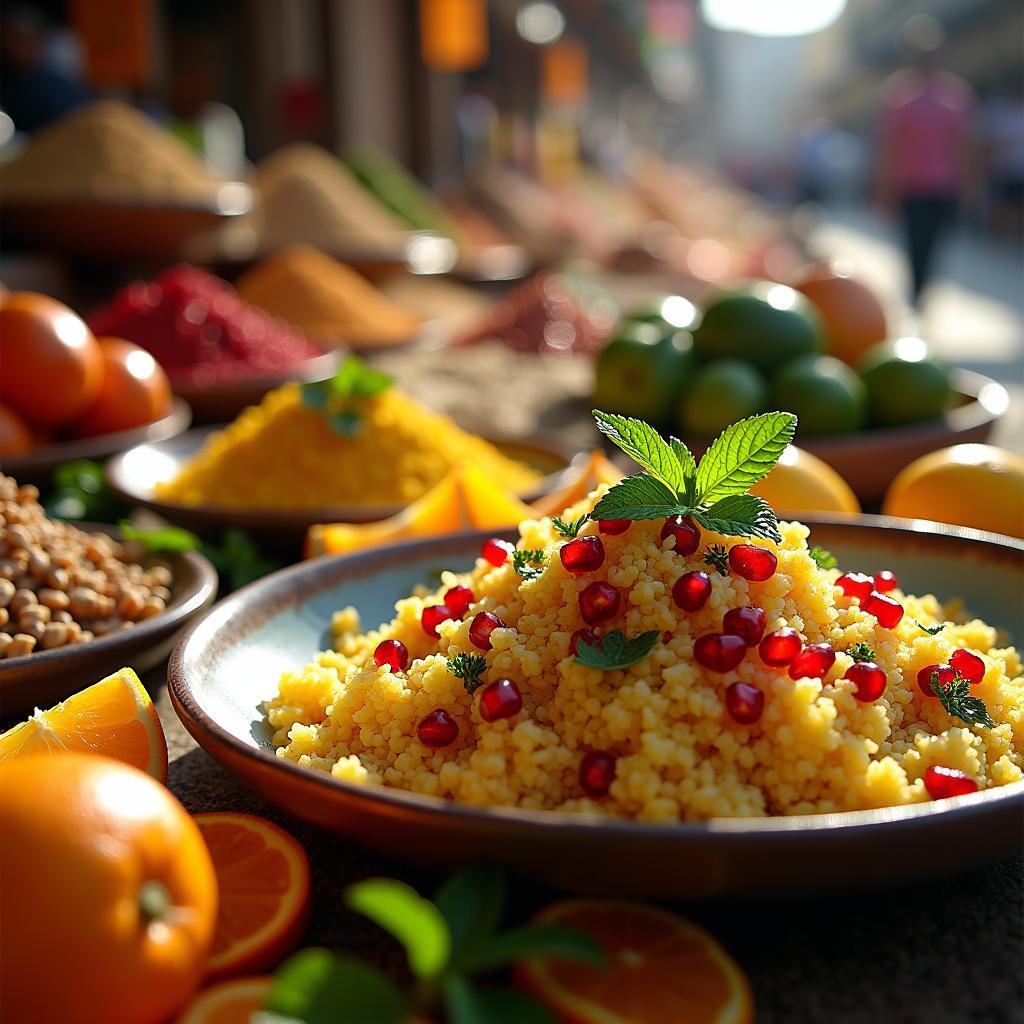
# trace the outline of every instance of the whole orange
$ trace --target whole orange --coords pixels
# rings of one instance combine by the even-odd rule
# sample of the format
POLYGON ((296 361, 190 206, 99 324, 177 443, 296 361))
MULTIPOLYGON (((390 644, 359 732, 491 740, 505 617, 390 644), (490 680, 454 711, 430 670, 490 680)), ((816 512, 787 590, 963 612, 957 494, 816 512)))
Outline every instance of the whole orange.
POLYGON ((201 981, 213 935, 217 901, 216 878, 201 833, 184 808, 163 785, 134 767, 92 754, 67 753, 57 757, 29 757, 0 766, 0 1019, 13 1022, 64 1021, 79 1024, 158 1024, 183 1005, 201 981))
POLYGON ((12 408, 0 403, 0 457, 11 457, 21 455, 33 447, 33 438, 31 429, 22 417, 12 408))
POLYGON ((94 401, 99 393, 103 369, 100 351, 92 334, 82 319, 67 306, 47 296, 29 292, 8 294, 0 309, 0 398, 33 424, 48 427, 60 426, 78 418, 94 401))
POLYGON ((812 268, 793 286, 807 297, 817 310, 823 323, 829 353, 849 364, 855 363, 862 352, 889 336, 885 313, 876 295, 863 283, 834 269, 827 264, 819 264, 812 268))
POLYGON ((85 414, 72 428, 74 435, 86 437, 127 429, 148 424, 167 415, 171 406, 171 388, 166 374, 150 353, 131 342, 122 339, 105 337, 98 340, 103 366, 103 379, 97 398, 85 414))

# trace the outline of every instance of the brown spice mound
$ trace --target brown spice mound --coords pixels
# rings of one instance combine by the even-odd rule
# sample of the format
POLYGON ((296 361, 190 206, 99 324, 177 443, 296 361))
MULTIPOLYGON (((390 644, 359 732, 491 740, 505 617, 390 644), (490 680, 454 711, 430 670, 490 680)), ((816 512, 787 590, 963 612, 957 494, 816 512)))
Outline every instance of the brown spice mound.
POLYGON ((100 101, 78 108, 34 135, 24 152, 3 167, 0 177, 3 198, 8 201, 98 200, 103 201, 155 201, 163 199, 201 203, 211 202, 222 182, 212 174, 184 143, 165 131, 135 109, 118 101, 100 101))
POLYGON ((279 251, 246 273, 237 283, 237 290, 242 299, 291 324, 313 338, 328 341, 341 341, 358 348, 411 340, 421 322, 420 317, 391 301, 356 272, 309 245, 297 245, 279 251))

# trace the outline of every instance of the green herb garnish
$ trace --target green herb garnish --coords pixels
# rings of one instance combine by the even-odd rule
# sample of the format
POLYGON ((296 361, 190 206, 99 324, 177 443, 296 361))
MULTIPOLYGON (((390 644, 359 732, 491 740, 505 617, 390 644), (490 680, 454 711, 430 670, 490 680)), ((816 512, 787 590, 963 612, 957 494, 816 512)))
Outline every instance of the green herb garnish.
POLYGON ((244 531, 237 527, 230 527, 223 532, 219 544, 204 542, 201 549, 217 569, 223 582, 229 590, 237 589, 282 567, 282 562, 264 556, 252 538, 244 531))
POLYGON ((200 547, 200 540, 196 535, 179 527, 169 526, 152 529, 144 529, 134 526, 130 521, 122 519, 118 524, 123 540, 141 543, 147 552, 183 553, 200 547))
POLYGON ((592 517, 587 513, 573 521, 565 521, 558 517, 552 518, 552 526, 561 536, 570 539, 577 537, 581 529, 592 517))
POLYGON ((458 678, 461 678, 468 693, 473 694, 484 682, 481 676, 487 667, 486 660, 482 655, 460 653, 447 659, 448 671, 458 678))
POLYGON ((533 567, 537 565, 543 566, 546 552, 542 549, 526 549, 513 552, 512 560, 514 569, 521 575, 524 580, 530 580, 538 578, 544 569, 533 567))
POLYGON ((970 695, 970 683, 958 673, 955 674, 953 680, 945 686, 940 682, 938 672, 932 672, 930 683, 932 689, 949 715, 960 719, 967 724, 993 728, 994 724, 983 701, 979 698, 970 695))
POLYGON ((874 662, 876 657, 875 651, 866 643, 855 643, 848 648, 846 652, 855 662, 874 662))
POLYGON ((363 425, 363 415, 362 402, 383 392, 393 383, 393 378, 383 371, 370 367, 354 355, 347 355, 332 378, 302 385, 302 401, 308 408, 324 414, 333 431, 345 437, 352 437, 359 434, 363 425))
POLYGON ((794 436, 798 417, 790 413, 775 412, 754 416, 730 425, 714 440, 698 464, 685 444, 674 437, 667 441, 652 427, 643 421, 592 410, 600 430, 645 470, 614 485, 601 499, 593 512, 593 518, 641 520, 690 515, 707 530, 726 535, 759 537, 777 542, 781 541, 776 514, 763 499, 747 493, 750 487, 768 474, 794 436))
POLYGON ((935 636, 946 628, 946 623, 941 623, 931 626, 926 626, 918 620, 914 620, 916 625, 925 633, 931 636, 935 636))
POLYGON ((819 546, 815 546, 810 549, 809 554, 811 558, 816 564, 819 569, 824 570, 835 568, 838 566, 838 561, 832 553, 825 549, 819 546))
POLYGON ((729 576, 728 552, 724 545, 711 545, 705 550, 704 562, 724 576, 729 576))
POLYGON ((620 630, 612 630, 595 644, 591 644, 581 638, 577 646, 576 663, 608 671, 625 669, 640 661, 650 653, 660 637, 660 631, 656 630, 645 632, 632 639, 627 639, 620 630))
POLYGON ((98 463, 84 458, 59 464, 53 472, 51 494, 42 504, 46 512, 56 518, 73 521, 86 520, 104 523, 112 523, 130 514, 131 509, 117 498, 107 484, 103 467, 98 463))

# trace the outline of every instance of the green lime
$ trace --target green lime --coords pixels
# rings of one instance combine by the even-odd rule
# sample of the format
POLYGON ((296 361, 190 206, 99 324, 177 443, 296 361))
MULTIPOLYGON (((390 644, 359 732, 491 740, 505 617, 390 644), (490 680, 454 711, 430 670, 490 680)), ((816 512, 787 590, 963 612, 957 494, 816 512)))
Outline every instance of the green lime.
POLYGON ((772 400, 777 408, 795 413, 798 417, 798 436, 844 433, 856 431, 865 425, 867 413, 867 396, 865 387, 859 376, 843 362, 831 356, 803 356, 785 365, 774 378, 772 384, 772 400))
POLYGON ((692 330, 699 317, 699 312, 692 302, 680 295, 664 295, 650 304, 633 310, 624 317, 623 324, 640 323, 651 323, 656 325, 664 336, 680 329, 692 330))
POLYGON ((722 294, 708 305, 701 321, 694 331, 695 348, 700 356, 711 358, 737 358, 746 360, 763 369, 773 369, 797 357, 822 352, 824 348, 824 336, 819 316, 810 302, 804 296, 787 286, 760 281, 746 290, 722 294))
POLYGON ((723 359, 706 364, 694 374, 677 407, 677 420, 682 431, 688 435, 713 436, 735 421, 757 413, 764 408, 768 393, 767 387, 761 375, 747 363, 733 359, 723 359))
POLYGON ((655 324, 641 322, 624 325, 620 331, 597 356, 593 402, 596 408, 659 423, 670 419, 676 398, 693 366, 692 336, 682 329, 662 337, 661 329, 655 324))
POLYGON ((926 344, 919 338, 907 337, 877 344, 864 353, 857 365, 867 389, 871 423, 881 426, 908 424, 939 417, 950 407, 952 392, 948 371, 942 364, 929 357, 926 344))

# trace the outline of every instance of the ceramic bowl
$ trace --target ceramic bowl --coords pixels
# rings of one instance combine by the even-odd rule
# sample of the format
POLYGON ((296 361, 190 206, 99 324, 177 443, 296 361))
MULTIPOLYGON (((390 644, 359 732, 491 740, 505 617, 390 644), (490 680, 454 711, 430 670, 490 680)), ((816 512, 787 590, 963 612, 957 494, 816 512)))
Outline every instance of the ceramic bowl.
MULTIPOLYGON (((141 675, 165 658, 184 626, 214 603, 218 587, 216 568, 202 555, 191 550, 182 554, 160 556, 170 565, 174 577, 171 599, 163 613, 92 641, 0 660, 0 719, 8 721, 26 716, 35 708, 46 708, 122 667, 132 667, 141 675)), ((79 528, 92 532, 118 536, 117 528, 101 524, 75 523, 79 528)))
MULTIPOLYGON (((394 856, 445 868, 482 858, 503 863, 557 887, 613 895, 685 898, 795 893, 841 885, 844 889, 892 883, 893 865, 914 864, 915 878, 967 869, 1020 848, 1024 782, 959 798, 902 807, 824 815, 661 824, 635 823, 574 814, 501 808, 474 808, 386 787, 351 784, 275 756, 260 706, 275 695, 280 672, 300 667, 328 644, 331 612, 348 605, 357 607, 367 628, 392 618, 394 602, 440 567, 469 569, 486 534, 467 534, 304 563, 260 580, 223 601, 179 641, 169 664, 169 690, 176 712, 199 744, 246 784, 294 815, 394 856)), ((831 550, 845 567, 891 567, 914 590, 962 597, 972 612, 1020 637, 1024 543, 920 522, 864 517, 806 519, 815 541, 831 550)))

